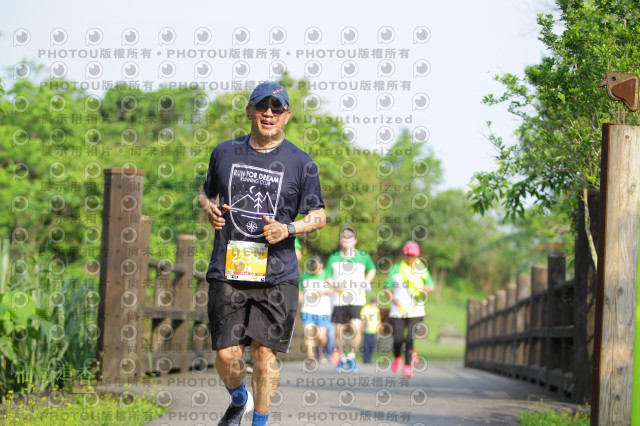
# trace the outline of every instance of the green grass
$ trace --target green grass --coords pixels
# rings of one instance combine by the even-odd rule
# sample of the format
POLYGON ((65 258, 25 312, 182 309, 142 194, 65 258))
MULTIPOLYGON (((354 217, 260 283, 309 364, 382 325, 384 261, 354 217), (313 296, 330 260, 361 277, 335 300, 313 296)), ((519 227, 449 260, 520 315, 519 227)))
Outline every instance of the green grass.
POLYGON ((431 342, 427 340, 416 340, 414 343, 414 347, 418 350, 418 354, 429 361, 454 360, 461 359, 464 355, 464 346, 458 345, 448 345, 431 342))
POLYGON ((6 403, 0 406, 0 425, 48 426, 55 424, 84 425, 142 425, 154 418, 163 415, 166 411, 165 407, 157 405, 152 401, 153 396, 134 396, 130 391, 122 394, 100 393, 88 392, 84 394, 67 395, 67 401, 59 398, 36 397, 31 396, 26 403, 20 398, 15 401, 6 403))
MULTIPOLYGON (((457 345, 447 345, 429 342, 425 340, 420 340, 416 339, 414 342, 414 348, 418 350, 419 356, 424 357, 428 362, 433 361, 456 361, 461 360, 464 354, 464 347, 457 345)), ((392 356, 391 350, 387 351, 374 353, 373 358, 374 363, 379 357, 386 356, 392 356)), ((361 354, 357 354, 357 361, 362 362, 361 354)))
POLYGON ((549 408, 545 408, 541 411, 535 410, 522 411, 518 418, 523 426, 542 426, 551 425, 574 426, 590 426, 590 416, 588 411, 584 412, 568 413, 555 411, 549 408))
POLYGON ((437 337, 443 324, 449 324, 454 325, 463 337, 466 333, 467 309, 467 302, 469 298, 481 298, 482 296, 476 293, 468 293, 458 291, 446 286, 443 290, 443 294, 441 303, 436 303, 436 298, 434 293, 430 294, 427 302, 425 306, 426 318, 425 322, 429 328, 429 334, 426 340, 437 342, 437 337))

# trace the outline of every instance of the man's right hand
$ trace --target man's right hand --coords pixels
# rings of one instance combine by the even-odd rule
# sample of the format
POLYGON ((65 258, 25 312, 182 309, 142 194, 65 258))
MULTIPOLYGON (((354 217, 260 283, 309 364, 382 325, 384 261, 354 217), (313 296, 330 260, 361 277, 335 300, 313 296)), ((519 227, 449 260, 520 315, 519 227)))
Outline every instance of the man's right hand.
POLYGON ((222 205, 222 212, 218 206, 205 196, 199 195, 198 200, 200 205, 207 215, 209 221, 213 227, 217 230, 221 230, 225 223, 225 219, 221 216, 232 208, 226 204, 222 205))

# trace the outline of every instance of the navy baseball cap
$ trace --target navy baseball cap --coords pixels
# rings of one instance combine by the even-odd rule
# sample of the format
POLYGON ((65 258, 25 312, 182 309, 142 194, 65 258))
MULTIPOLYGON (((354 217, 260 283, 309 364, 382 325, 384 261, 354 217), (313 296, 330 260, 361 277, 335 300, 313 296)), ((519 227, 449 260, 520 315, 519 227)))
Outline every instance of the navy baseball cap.
POLYGON ((263 82, 256 87, 251 94, 250 98, 250 102, 253 102, 253 104, 258 104, 262 100, 268 97, 272 96, 279 100, 282 105, 289 105, 289 96, 285 88, 281 85, 277 83, 273 82, 263 82))

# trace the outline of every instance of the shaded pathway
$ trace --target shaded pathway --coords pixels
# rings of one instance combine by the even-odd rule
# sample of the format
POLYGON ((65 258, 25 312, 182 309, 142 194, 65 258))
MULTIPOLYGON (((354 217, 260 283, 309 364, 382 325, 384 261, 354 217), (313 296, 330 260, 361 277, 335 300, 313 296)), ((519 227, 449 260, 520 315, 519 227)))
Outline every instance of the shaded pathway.
MULTIPOLYGON (((465 369, 458 363, 430 363, 424 371, 407 380, 399 374, 388 371, 376 371, 375 365, 361 365, 359 373, 336 373, 330 364, 320 365, 317 372, 305 373, 300 362, 289 361, 282 365, 279 393, 275 397, 269 424, 285 426, 292 425, 352 425, 437 425, 518 424, 516 417, 522 409, 540 408, 540 399, 546 406, 565 411, 575 410, 577 406, 536 385, 472 369, 465 369)), ((171 400, 168 413, 148 423, 152 426, 167 425, 216 425, 228 403, 229 396, 213 368, 201 374, 174 374, 152 379, 150 383, 166 391, 164 397, 171 400)), ((137 387, 135 391, 143 391, 149 388, 137 387)))

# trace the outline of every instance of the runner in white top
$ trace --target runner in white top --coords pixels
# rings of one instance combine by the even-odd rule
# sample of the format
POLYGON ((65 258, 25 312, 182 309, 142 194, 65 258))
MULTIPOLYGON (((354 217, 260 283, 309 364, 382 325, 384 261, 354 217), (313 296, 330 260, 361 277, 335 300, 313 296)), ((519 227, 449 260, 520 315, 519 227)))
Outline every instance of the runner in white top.
POLYGON ((326 268, 330 275, 329 282, 333 284, 335 290, 334 295, 334 304, 332 320, 336 325, 336 345, 342 353, 341 360, 337 367, 338 371, 357 371, 355 356, 362 340, 363 328, 360 313, 366 302, 366 292, 371 289, 371 283, 375 277, 376 273, 375 265, 370 256, 366 252, 356 249, 357 240, 355 231, 352 227, 344 226, 340 234, 340 250, 329 257, 326 268), (344 356, 345 348, 344 339, 348 333, 350 340, 347 357, 344 356))

